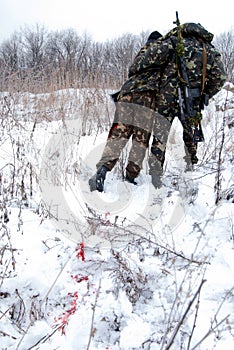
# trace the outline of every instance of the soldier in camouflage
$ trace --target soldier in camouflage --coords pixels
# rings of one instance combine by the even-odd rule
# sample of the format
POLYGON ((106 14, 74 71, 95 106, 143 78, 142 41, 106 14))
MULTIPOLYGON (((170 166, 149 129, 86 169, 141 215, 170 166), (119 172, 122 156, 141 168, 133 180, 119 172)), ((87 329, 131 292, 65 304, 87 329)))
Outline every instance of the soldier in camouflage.
MULTIPOLYGON (((126 170, 126 179, 135 184, 135 179, 139 174, 144 156, 149 143, 149 137, 153 127, 153 140, 151 148, 150 165, 150 173, 155 187, 160 187, 166 148, 166 144, 171 124, 176 116, 179 116, 178 91, 180 80, 176 59, 177 29, 176 27, 164 36, 152 41, 140 50, 129 70, 129 79, 122 87, 117 98, 116 116, 108 137, 107 143, 100 161, 97 165, 98 170, 95 178, 97 191, 103 191, 104 182, 107 171, 111 170, 117 162, 120 153, 135 129, 136 146, 129 158, 126 170), (141 116, 136 122, 137 111, 141 116)), ((212 45, 213 35, 199 24, 191 23, 181 24, 181 31, 185 51, 184 55, 190 87, 194 90, 193 108, 200 112, 203 105, 202 100, 202 93, 208 94, 210 98, 222 88, 226 78, 220 54, 212 45), (206 70, 204 92, 202 88, 204 59, 204 49, 206 53, 206 70)), ((197 162, 196 151, 196 145, 187 126, 183 123, 183 139, 186 146, 186 153, 193 164, 197 162)))
MULTIPOLYGON (((222 87, 226 79, 226 76, 220 54, 211 43, 214 36, 199 24, 191 23, 181 24, 181 33, 183 38, 184 50, 184 55, 189 83, 194 92, 193 107, 199 113, 204 105, 202 100, 205 93, 210 98, 218 92, 222 87), (206 69, 204 89, 202 92, 203 71, 204 60, 204 49, 205 51, 206 69)), ((176 58, 176 46, 178 39, 177 27, 149 47, 145 53, 137 63, 132 65, 130 70, 130 74, 136 75, 146 71, 157 70, 162 67, 159 90, 156 97, 156 108, 159 114, 167 119, 170 125, 173 121, 175 116, 179 116, 178 93, 178 87, 180 82, 176 58)), ((153 142, 151 148, 151 155, 149 160, 151 173, 153 182, 156 187, 160 187, 166 148, 166 142, 162 142, 160 134, 161 126, 157 125, 160 118, 156 118, 154 126, 154 133, 153 142)), ((185 144, 186 158, 193 164, 197 164, 196 150, 197 146, 186 123, 183 123, 183 139, 185 144)), ((169 129, 164 128, 163 133, 169 133, 169 129)))
MULTIPOLYGON (((101 158, 97 165, 97 173, 89 181, 90 189, 102 192, 107 171, 111 171, 118 160, 121 152, 131 137, 132 143, 128 158, 128 162, 126 168, 126 180, 131 183, 136 184, 135 179, 139 174, 142 167, 142 163, 145 157, 145 154, 148 147, 153 125, 153 115, 155 108, 155 97, 156 95, 154 91, 158 84, 159 79, 156 73, 153 78, 151 72, 143 72, 135 75, 129 74, 129 78, 123 85, 120 91, 112 95, 113 98, 116 103, 116 109, 113 123, 110 129, 105 147, 101 158), (147 88, 150 80, 151 89, 147 88)), ((139 51, 134 60, 133 64, 137 65, 137 61, 141 61, 147 49, 162 35, 156 31, 151 33, 145 45, 139 51)))

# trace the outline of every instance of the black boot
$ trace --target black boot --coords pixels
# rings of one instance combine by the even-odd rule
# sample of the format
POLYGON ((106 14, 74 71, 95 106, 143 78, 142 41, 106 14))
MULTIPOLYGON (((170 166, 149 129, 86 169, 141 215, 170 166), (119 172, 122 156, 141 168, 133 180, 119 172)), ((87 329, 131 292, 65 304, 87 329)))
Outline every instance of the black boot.
POLYGON ((198 159, 196 155, 197 154, 192 154, 191 157, 191 163, 193 164, 197 164, 198 163, 198 159))
POLYGON ((96 174, 89 179, 89 183, 90 189, 91 192, 96 190, 100 192, 103 192, 104 188, 104 183, 106 176, 107 171, 109 171, 109 169, 103 165, 98 169, 96 174))
POLYGON ((109 171, 109 169, 103 165, 103 166, 100 167, 97 172, 96 177, 96 188, 99 192, 103 192, 104 188, 104 183, 106 176, 107 171, 109 171))
POLYGON ((103 192, 104 188, 104 183, 106 176, 106 174, 108 170, 108 167, 107 169, 104 165, 100 167, 97 172, 96 177, 96 188, 99 192, 103 192))
POLYGON ((137 185, 137 181, 136 183, 135 178, 132 177, 128 174, 126 174, 125 180, 130 183, 136 185, 137 185))

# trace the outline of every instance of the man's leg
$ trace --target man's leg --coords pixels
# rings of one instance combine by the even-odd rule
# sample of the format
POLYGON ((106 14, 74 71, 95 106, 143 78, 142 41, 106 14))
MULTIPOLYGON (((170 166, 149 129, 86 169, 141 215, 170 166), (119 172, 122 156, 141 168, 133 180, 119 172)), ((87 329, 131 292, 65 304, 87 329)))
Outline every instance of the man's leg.
POLYGON ((151 151, 149 157, 149 173, 152 179, 152 183, 155 188, 160 188, 162 185, 163 168, 165 159, 166 147, 168 137, 173 119, 172 117, 166 117, 158 113, 155 119, 153 130, 153 139, 151 147, 151 151))
POLYGON ((121 152, 127 143, 132 133, 133 127, 130 125, 126 125, 119 122, 120 123, 113 123, 113 124, 109 132, 106 144, 102 154, 102 156, 96 166, 98 170, 103 165, 110 171, 112 170, 119 158, 121 152))
POLYGON ((154 134, 151 148, 151 152, 149 156, 149 174, 151 175, 152 183, 153 184, 155 188, 160 188, 162 185, 163 168, 165 157, 166 148, 166 144, 162 143, 159 139, 158 140, 154 134))
POLYGON ((138 176, 142 168, 142 164, 145 157, 145 154, 148 147, 153 125, 154 115, 155 102, 155 98, 154 94, 150 91, 146 91, 142 92, 136 92, 132 93, 132 110, 133 120, 132 125, 134 126, 133 131, 132 140, 132 144, 129 155, 128 159, 128 163, 126 169, 126 180, 130 182, 135 183, 134 179, 138 176))
POLYGON ((119 158, 121 152, 127 143, 132 134, 133 130, 132 123, 133 120, 132 115, 133 112, 131 107, 132 101, 132 94, 121 97, 116 105, 116 109, 113 123, 109 132, 106 144, 102 156, 100 160, 96 166, 98 170, 103 164, 109 169, 107 170, 112 170, 119 158))
POLYGON ((192 170, 192 166, 198 162, 197 153, 197 143, 194 143, 194 142, 191 130, 186 123, 181 125, 183 126, 183 139, 184 143, 185 155, 184 159, 186 164, 186 169, 188 170, 192 170))
POLYGON ((126 180, 130 182, 135 183, 135 179, 139 174, 142 168, 142 164, 145 157, 145 154, 147 149, 149 145, 149 141, 151 134, 151 133, 146 130, 145 130, 138 128, 134 128, 134 130, 132 138, 132 146, 129 154, 128 163, 126 169, 126 180))
POLYGON ((97 190, 100 192, 102 192, 104 188, 104 182, 106 177, 106 173, 112 170, 119 158, 120 154, 122 150, 125 146, 129 139, 132 133, 132 125, 125 125, 121 123, 113 123, 113 124, 108 135, 108 137, 102 156, 100 160, 97 164, 97 172, 89 181, 90 191, 97 190))

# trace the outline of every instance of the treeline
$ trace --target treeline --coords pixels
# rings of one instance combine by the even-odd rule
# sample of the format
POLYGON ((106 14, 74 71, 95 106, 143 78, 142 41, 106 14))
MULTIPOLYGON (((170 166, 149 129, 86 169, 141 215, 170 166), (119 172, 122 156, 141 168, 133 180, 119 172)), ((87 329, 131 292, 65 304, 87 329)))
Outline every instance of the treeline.
MULTIPOLYGON (((52 91, 65 88, 80 88, 95 87, 115 89, 119 88, 127 77, 128 72, 128 68, 139 49, 145 42, 150 32, 143 32, 139 35, 135 35, 128 33, 116 39, 102 43, 94 41, 89 35, 85 34, 80 35, 73 29, 49 32, 44 26, 38 25, 32 28, 27 27, 13 34, 9 39, 4 41, 0 46, 0 91, 19 91, 42 92, 52 91)), ((234 35, 232 30, 217 37, 215 42, 223 55, 225 66, 228 72, 228 80, 232 82, 233 78, 234 56, 233 58, 234 35)))
POLYGON ((127 77, 127 73, 129 65, 132 61, 134 56, 147 38, 149 33, 142 33, 138 36, 131 34, 126 34, 116 39, 102 43, 93 41, 89 35, 83 34, 82 36, 72 29, 68 29, 59 31, 49 32, 42 26, 37 25, 33 28, 26 28, 13 34, 11 38, 3 42, 0 47, 0 88, 2 92, 10 89, 32 91, 45 91, 71 87, 75 88, 90 87, 118 88, 127 77))

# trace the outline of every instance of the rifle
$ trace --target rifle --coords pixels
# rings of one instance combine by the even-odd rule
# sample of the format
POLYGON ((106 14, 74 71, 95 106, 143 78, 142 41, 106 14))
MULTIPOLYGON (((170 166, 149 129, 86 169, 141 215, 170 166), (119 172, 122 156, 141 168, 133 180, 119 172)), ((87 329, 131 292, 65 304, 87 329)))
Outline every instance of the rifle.
POLYGON ((194 143, 200 142, 204 141, 204 136, 202 130, 201 124, 202 116, 201 112, 197 112, 193 107, 193 98, 201 97, 201 107, 204 107, 204 104, 207 104, 207 96, 208 95, 204 95, 206 98, 203 102, 203 97, 199 88, 190 88, 189 83, 184 56, 184 51, 183 38, 182 38, 180 22, 178 17, 178 13, 176 10, 176 21, 172 23, 177 24, 178 36, 178 41, 176 47, 176 54, 177 60, 178 74, 180 85, 178 88, 178 100, 180 112, 180 119, 182 124, 186 123, 192 134, 194 143))

